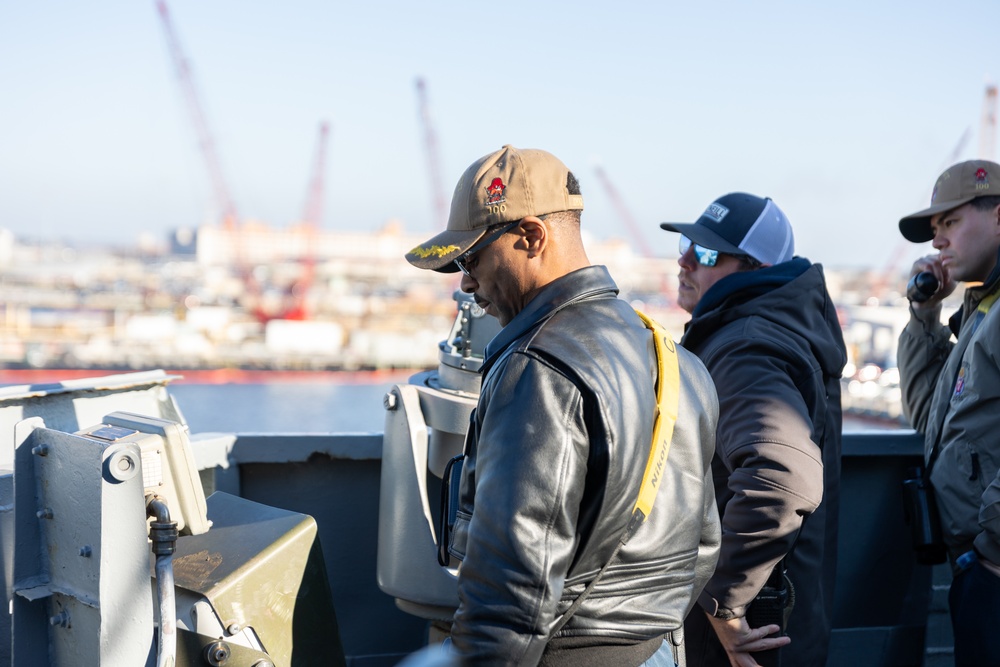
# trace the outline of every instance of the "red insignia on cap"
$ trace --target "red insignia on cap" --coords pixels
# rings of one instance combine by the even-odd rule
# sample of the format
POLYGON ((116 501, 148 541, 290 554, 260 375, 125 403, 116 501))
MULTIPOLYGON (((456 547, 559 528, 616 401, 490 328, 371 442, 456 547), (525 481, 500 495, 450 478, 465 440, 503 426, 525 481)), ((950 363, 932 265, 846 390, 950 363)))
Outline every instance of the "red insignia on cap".
POLYGON ((490 185, 486 188, 488 196, 487 199, 487 204, 498 204, 505 201, 504 194, 506 187, 503 183, 501 178, 498 177, 493 179, 490 185))
POLYGON ((976 183, 975 185, 977 190, 984 190, 989 188, 988 178, 988 174, 985 168, 980 167, 976 170, 975 175, 976 183))

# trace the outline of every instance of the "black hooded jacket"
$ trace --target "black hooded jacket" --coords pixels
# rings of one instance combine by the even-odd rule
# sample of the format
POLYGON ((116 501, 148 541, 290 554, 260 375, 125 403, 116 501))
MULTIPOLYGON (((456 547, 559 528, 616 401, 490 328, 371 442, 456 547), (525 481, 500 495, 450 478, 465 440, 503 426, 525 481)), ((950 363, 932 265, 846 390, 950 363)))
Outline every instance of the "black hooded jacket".
POLYGON ((716 385, 721 405, 713 470, 723 532, 719 564, 698 602, 708 613, 722 617, 741 617, 774 568, 791 551, 787 569, 798 597, 787 629, 793 644, 781 649, 783 665, 825 665, 829 638, 835 572, 841 438, 840 376, 847 357, 839 322, 825 283, 822 267, 800 257, 778 265, 726 276, 710 288, 698 304, 680 343, 704 361, 716 385))

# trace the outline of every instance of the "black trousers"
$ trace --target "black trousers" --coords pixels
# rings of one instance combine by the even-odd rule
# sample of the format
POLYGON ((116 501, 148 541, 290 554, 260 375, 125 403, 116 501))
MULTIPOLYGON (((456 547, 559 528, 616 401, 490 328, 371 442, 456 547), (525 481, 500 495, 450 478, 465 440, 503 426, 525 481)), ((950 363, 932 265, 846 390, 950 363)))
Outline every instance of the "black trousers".
MULTIPOLYGON (((706 615, 699 606, 695 605, 685 622, 684 630, 685 634, 684 641, 687 667, 730 667, 729 659, 706 615)), ((781 649, 774 649, 767 651, 756 652, 752 655, 762 667, 781 667, 781 649)))
POLYGON ((1000 577, 984 567, 977 560, 971 566, 956 576, 949 591, 949 603, 953 629, 956 667, 1000 667, 1000 641, 996 638, 1000 627, 1000 577))

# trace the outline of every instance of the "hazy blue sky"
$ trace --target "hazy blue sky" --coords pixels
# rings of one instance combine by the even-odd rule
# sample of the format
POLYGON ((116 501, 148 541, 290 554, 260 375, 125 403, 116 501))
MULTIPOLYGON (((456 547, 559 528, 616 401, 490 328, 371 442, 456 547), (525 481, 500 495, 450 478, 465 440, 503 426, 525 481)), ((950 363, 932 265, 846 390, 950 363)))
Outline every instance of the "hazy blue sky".
MULTIPOLYGON (((584 225, 598 236, 632 237, 594 171, 599 163, 608 174, 656 255, 674 256, 677 236, 658 230, 661 220, 692 221, 716 195, 739 189, 773 197, 795 226, 798 253, 825 264, 886 266, 899 248, 901 264, 930 249, 900 246, 897 219, 927 204, 932 183, 969 130, 960 159, 977 158, 984 85, 1000 72, 1000 1, 677 2, 390 2, 167 0, 215 139, 225 176, 241 215, 281 226, 299 218, 305 201, 320 120, 330 121, 324 228, 374 229, 395 217, 413 231, 438 231, 414 80, 426 77, 446 199, 467 164, 506 143, 547 149, 562 158, 581 179, 586 205, 584 225)), ((142 233, 200 224, 214 213, 212 191, 153 0, 36 1, 0 4, 0 225, 23 237, 134 241, 142 233)))

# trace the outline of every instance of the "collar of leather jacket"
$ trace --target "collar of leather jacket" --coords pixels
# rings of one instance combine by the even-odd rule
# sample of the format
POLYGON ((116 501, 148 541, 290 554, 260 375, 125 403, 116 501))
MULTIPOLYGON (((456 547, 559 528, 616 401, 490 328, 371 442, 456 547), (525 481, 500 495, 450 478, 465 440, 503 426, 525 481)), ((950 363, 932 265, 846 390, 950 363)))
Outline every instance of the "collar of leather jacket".
POLYGON ((485 377, 490 368, 508 347, 532 329, 542 323, 567 306, 604 293, 615 297, 619 291, 605 266, 590 266, 567 274, 546 285, 487 345, 484 363, 480 373, 485 377))

